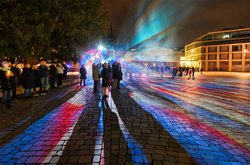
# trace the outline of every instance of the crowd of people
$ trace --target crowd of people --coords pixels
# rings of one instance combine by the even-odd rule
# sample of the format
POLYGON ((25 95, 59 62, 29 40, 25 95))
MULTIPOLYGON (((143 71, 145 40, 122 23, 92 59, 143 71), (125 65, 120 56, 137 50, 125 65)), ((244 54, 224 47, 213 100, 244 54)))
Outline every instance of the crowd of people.
MULTIPOLYGON (((94 83, 93 84, 93 90, 94 92, 98 92, 98 85, 100 81, 101 78, 102 80, 102 97, 105 98, 109 96, 109 93, 112 87, 112 90, 119 90, 120 88, 120 81, 122 80, 123 72, 122 74, 121 64, 117 62, 114 62, 113 64, 105 62, 106 63, 101 64, 99 63, 97 64, 93 63, 92 66, 92 78, 94 83)), ((80 77, 86 78, 86 70, 83 65, 80 70, 80 77)), ((85 85, 85 80, 84 83, 85 85)))
POLYGON ((24 90, 24 94, 25 98, 29 98, 33 96, 42 96, 47 94, 48 90, 48 85, 50 86, 49 89, 55 88, 57 83, 57 87, 62 87, 62 80, 67 78, 67 74, 68 68, 65 62, 61 63, 52 62, 49 66, 45 60, 41 60, 39 64, 32 65, 29 63, 13 63, 6 61, 1 61, 0 74, 0 83, 3 95, 2 102, 2 109, 11 109, 11 102, 18 102, 17 93, 17 86, 21 84, 24 90), (39 90, 36 89, 39 88, 39 90))
MULTIPOLYGON (((167 76, 171 76, 171 78, 181 77, 188 76, 188 79, 194 79, 195 72, 199 71, 198 70, 198 68, 190 67, 185 67, 167 66, 145 66, 138 64, 128 64, 130 65, 126 65, 125 74, 129 76, 130 78, 133 76, 143 77, 158 76, 162 77, 167 76)), ((202 75, 202 69, 201 67, 200 72, 202 75)))
MULTIPOLYGON (((35 96, 46 95, 48 91, 48 86, 49 84, 49 89, 60 88, 62 87, 62 81, 67 78, 67 74, 68 68, 65 62, 61 63, 52 62, 49 66, 45 60, 41 60, 39 64, 33 65, 33 66, 29 63, 21 64, 23 63, 15 64, 17 63, 12 64, 7 61, 2 61, 0 69, 0 82, 1 88, 3 93, 2 104, 3 109, 7 109, 11 108, 11 102, 18 102, 16 91, 18 85, 22 85, 24 90, 24 94, 25 98, 29 98, 35 96)), ((103 98, 107 98, 111 89, 114 90, 120 90, 120 82, 123 78, 123 74, 121 64, 115 61, 113 64, 106 62, 102 64, 100 63, 94 64, 93 62, 92 67, 93 91, 98 93, 98 88, 101 78, 102 80, 102 94, 103 98)), ((128 64, 126 65, 124 64, 125 75, 130 77, 131 79, 133 75, 140 74, 137 76, 141 76, 144 74, 147 76, 151 76, 157 74, 162 77, 166 74, 170 74, 172 78, 186 76, 188 76, 188 79, 194 79, 195 71, 194 67, 165 67, 164 66, 158 67, 153 67, 128 64)), ((87 71, 84 65, 81 65, 79 72, 80 82, 80 86, 86 86, 87 71)))

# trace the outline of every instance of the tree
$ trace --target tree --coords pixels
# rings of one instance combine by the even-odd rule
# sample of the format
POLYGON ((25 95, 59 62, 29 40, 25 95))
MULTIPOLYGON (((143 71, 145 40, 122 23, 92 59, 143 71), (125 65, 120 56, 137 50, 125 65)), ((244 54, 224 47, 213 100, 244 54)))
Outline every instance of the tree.
POLYGON ((0 25, 1 40, 0 38, 0 57, 7 56, 13 56, 18 55, 27 59, 30 58, 50 58, 52 48, 58 51, 65 58, 71 58, 71 55, 78 50, 88 46, 90 44, 101 38, 107 34, 108 26, 109 25, 107 13, 102 11, 102 7, 101 0, 26 0, 2 0, 0 3, 1 10, 0 25))

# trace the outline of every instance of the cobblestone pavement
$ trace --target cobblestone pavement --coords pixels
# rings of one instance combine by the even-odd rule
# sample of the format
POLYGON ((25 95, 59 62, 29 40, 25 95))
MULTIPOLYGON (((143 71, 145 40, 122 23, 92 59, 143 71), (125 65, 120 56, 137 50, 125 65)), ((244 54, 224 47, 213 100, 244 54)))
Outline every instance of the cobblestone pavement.
POLYGON ((17 133, 2 145, 0 149, 0 164, 106 164, 175 164, 250 164, 249 135, 249 106, 248 102, 249 82, 226 79, 218 79, 210 77, 198 78, 194 81, 181 79, 155 78, 150 79, 142 78, 136 78, 127 83, 127 88, 123 87, 118 91, 112 91, 112 95, 106 100, 101 99, 100 93, 94 94, 90 86, 84 87, 61 105, 32 123, 24 130, 17 133), (232 98, 228 94, 235 94, 232 98), (232 89, 237 88, 237 92, 232 89))
POLYGON ((47 113, 51 111, 69 99, 74 96, 74 94, 78 92, 81 88, 77 85, 76 84, 71 82, 72 83, 67 85, 64 83, 64 88, 57 88, 49 91, 47 95, 43 96, 35 97, 27 99, 22 98, 22 94, 17 97, 21 100, 17 103, 12 103, 12 108, 10 109, 2 110, 1 108, 0 123, 0 146, 2 145, 11 138, 14 137, 19 134, 23 131, 30 125, 40 118, 44 116, 47 113))
POLYGON ((188 153, 200 164, 250 164, 250 143, 249 139, 250 135, 250 99, 249 95, 250 91, 250 83, 249 79, 241 79, 226 77, 200 76, 195 80, 188 80, 184 78, 171 79, 169 78, 135 78, 128 82, 131 97, 143 108, 152 114, 163 127, 169 132, 171 136, 179 142, 188 153))

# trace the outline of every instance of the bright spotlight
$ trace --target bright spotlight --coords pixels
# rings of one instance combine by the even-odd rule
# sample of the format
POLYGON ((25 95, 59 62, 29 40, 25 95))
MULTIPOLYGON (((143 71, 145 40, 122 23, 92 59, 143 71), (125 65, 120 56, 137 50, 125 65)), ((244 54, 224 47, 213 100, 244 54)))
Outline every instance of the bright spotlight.
POLYGON ((102 51, 106 48, 102 45, 99 45, 98 48, 98 50, 102 51))

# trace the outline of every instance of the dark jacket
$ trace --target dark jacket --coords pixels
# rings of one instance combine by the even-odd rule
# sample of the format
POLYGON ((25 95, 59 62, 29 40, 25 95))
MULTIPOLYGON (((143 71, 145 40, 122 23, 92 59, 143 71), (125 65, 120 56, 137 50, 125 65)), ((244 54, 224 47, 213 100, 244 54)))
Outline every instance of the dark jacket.
POLYGON ((34 87, 34 73, 32 69, 30 68, 24 68, 23 71, 23 76, 22 74, 23 78, 23 88, 28 89, 30 89, 34 87))
POLYGON ((42 65, 38 67, 40 74, 41 77, 48 77, 49 75, 49 71, 47 66, 42 66, 42 65))
POLYGON ((113 79, 119 79, 119 73, 118 66, 117 65, 113 65, 112 67, 113 75, 113 79))
POLYGON ((110 73, 109 69, 103 68, 101 72, 102 82, 102 87, 106 87, 110 86, 110 73))
POLYGON ((18 76, 17 78, 18 70, 16 67, 11 67, 11 70, 13 74, 14 75, 10 77, 10 81, 12 89, 15 90, 17 86, 18 82, 18 76))
MULTIPOLYGON (((6 77, 7 70, 2 70, 1 68, 0 73, 0 80, 1 88, 3 91, 13 89, 10 77, 6 77)), ((8 71, 10 72, 10 68, 8 71)))
POLYGON ((86 79, 87 78, 86 75, 87 74, 86 71, 85 67, 81 67, 79 72, 80 74, 80 78, 82 79, 86 79))
POLYGON ((34 74, 34 87, 41 87, 41 78, 39 70, 33 70, 34 74))
POLYGON ((118 67, 118 80, 122 80, 123 73, 122 72, 121 68, 118 67))
POLYGON ((49 72, 51 76, 56 76, 57 74, 57 70, 56 66, 52 65, 51 64, 49 72))

